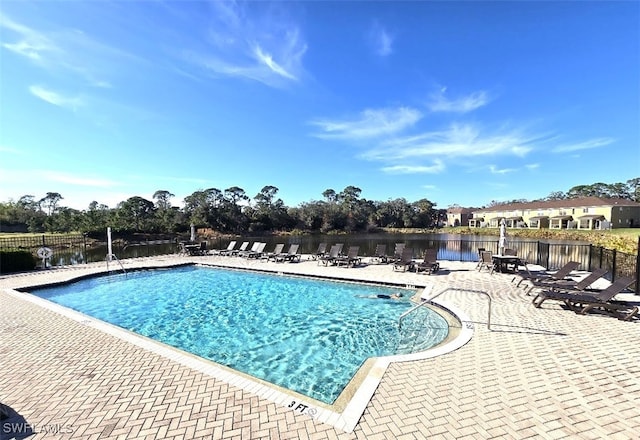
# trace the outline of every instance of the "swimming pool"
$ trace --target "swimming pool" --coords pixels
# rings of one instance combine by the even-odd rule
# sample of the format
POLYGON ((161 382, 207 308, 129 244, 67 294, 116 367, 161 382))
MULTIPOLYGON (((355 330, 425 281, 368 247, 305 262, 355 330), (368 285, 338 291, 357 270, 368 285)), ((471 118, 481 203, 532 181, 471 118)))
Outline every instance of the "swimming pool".
POLYGON ((402 331, 398 331, 398 317, 413 305, 408 298, 414 291, 406 291, 401 299, 378 299, 378 295, 388 296, 400 290, 384 287, 242 271, 190 266, 172 269, 131 272, 125 277, 121 275, 86 279, 63 286, 34 290, 34 294, 78 311, 162 342, 329 404, 334 401, 365 360, 370 357, 421 351, 441 342, 448 335, 448 326, 444 318, 424 307, 411 314, 413 325, 403 325, 402 331))

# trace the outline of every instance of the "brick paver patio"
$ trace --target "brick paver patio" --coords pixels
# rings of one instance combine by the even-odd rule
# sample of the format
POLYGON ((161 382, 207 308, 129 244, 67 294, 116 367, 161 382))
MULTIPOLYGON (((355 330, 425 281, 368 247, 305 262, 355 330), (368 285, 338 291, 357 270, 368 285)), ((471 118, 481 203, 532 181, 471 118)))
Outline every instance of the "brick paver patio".
MULTIPOLYGON (((92 264, 0 278, 0 402, 17 412, 24 427, 28 423, 36 438, 109 439, 309 439, 532 438, 628 439, 640 436, 640 326, 637 321, 625 322, 603 315, 579 316, 550 301, 536 310, 521 288, 516 288, 508 274, 477 273, 472 263, 442 262, 442 270, 432 276, 393 272, 391 266, 373 265, 352 269, 323 267, 308 261, 295 264, 260 263, 232 257, 195 257, 188 259, 169 256, 123 261, 126 268, 174 264, 189 261, 298 273, 431 287, 435 293, 446 288, 484 290, 492 296, 491 330, 487 329, 488 303, 485 297, 455 289, 442 295, 441 302, 465 313, 475 332, 469 343, 454 351, 434 358, 390 364, 352 432, 341 430, 335 420, 324 421, 293 410, 247 385, 237 386, 192 367, 188 355, 184 361, 110 333, 91 320, 74 319, 11 289, 65 280, 76 276, 105 270, 104 264, 92 264)), ((3 424, 0 439, 13 437, 3 424)))

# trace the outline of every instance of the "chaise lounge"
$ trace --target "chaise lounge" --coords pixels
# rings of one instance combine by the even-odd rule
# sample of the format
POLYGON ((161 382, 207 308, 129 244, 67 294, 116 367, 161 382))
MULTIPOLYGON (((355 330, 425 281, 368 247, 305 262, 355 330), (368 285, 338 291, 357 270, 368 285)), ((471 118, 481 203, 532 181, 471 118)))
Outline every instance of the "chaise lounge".
POLYGON ((632 277, 620 277, 613 282, 609 287, 596 293, 581 292, 581 293, 551 290, 546 290, 539 293, 532 302, 536 308, 540 308, 542 304, 547 300, 554 300, 564 302, 566 306, 581 314, 585 314, 594 309, 600 309, 608 312, 612 312, 621 319, 628 320, 638 313, 638 308, 632 305, 614 301, 613 298, 635 281, 632 277))

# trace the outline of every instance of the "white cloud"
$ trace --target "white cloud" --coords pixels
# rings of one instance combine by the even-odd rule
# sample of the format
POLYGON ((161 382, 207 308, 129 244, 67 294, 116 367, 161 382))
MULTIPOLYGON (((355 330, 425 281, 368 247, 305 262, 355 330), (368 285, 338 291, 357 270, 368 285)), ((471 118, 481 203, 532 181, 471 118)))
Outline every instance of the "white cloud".
POLYGON ((218 75, 251 79, 272 87, 281 87, 300 80, 304 72, 302 61, 308 47, 302 38, 298 26, 282 14, 276 18, 275 14, 267 13, 261 15, 257 12, 260 8, 254 3, 247 4, 238 2, 211 2, 214 13, 210 27, 206 50, 186 50, 184 57, 190 62, 200 66, 218 75))
POLYGON ((492 174, 499 174, 499 175, 512 173, 518 170, 511 168, 506 168, 500 169, 494 165, 489 165, 489 169, 492 174))
POLYGON ((488 93, 484 91, 480 91, 474 92, 469 95, 457 98, 452 100, 445 97, 446 88, 442 88, 438 92, 431 94, 427 103, 429 110, 433 112, 467 113, 486 105, 490 100, 488 93))
POLYGON ((533 164, 529 164, 525 165, 526 168, 530 170, 538 169, 540 166, 540 164, 538 163, 531 163, 533 164))
POLYGON ((41 99, 46 102, 60 107, 69 108, 75 110, 79 107, 83 106, 84 102, 82 98, 76 97, 69 97, 65 96, 53 91, 49 90, 37 85, 29 86, 29 91, 35 96, 41 99))
POLYGON ((368 38, 375 54, 381 57, 385 57, 391 55, 393 51, 393 45, 394 39, 392 35, 383 27, 378 23, 378 22, 374 22, 369 32, 368 38))
POLYGON ((14 21, 5 15, 0 14, 0 29, 10 31, 2 33, 5 41, 2 46, 6 49, 27 58, 39 67, 58 73, 60 71, 78 76, 89 85, 100 88, 111 88, 113 84, 104 77, 113 74, 115 70, 141 60, 137 57, 117 48, 106 45, 92 38, 85 33, 76 29, 59 28, 52 30, 38 30, 14 21))
POLYGON ((615 142, 614 138, 598 138, 578 143, 561 145, 556 147, 552 149, 552 152, 557 153, 564 153, 597 148, 605 146, 615 142))
POLYGON ((320 129, 322 131, 313 135, 320 138, 347 139, 355 140, 378 137, 397 133, 413 125, 422 118, 422 114, 417 110, 406 107, 397 107, 399 108, 376 109, 367 109, 360 113, 359 117, 351 120, 317 120, 309 122, 320 129))
POLYGON ((435 174, 443 172, 445 168, 443 161, 435 159, 432 165, 428 166, 420 165, 396 165, 384 167, 381 169, 385 172, 389 174, 435 174))
POLYGON ((490 134, 482 133, 479 128, 471 124, 452 123, 446 130, 434 131, 406 137, 398 137, 381 142, 378 146, 363 154, 366 158, 378 160, 399 159, 408 160, 423 157, 436 156, 442 158, 465 157, 507 154, 520 156, 532 148, 527 145, 534 141, 534 138, 528 137, 515 131, 490 134))

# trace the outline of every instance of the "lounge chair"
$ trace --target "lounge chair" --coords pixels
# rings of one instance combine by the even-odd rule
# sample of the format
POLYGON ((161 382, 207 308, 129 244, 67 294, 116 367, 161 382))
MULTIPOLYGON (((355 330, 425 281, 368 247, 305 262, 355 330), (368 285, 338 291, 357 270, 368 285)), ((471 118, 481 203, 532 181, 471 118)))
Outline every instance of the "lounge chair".
POLYGON ((551 280, 555 281, 567 279, 571 272, 579 267, 580 263, 575 261, 570 261, 563 266, 554 273, 536 273, 529 275, 520 274, 521 278, 516 285, 518 286, 525 280, 534 280, 538 281, 545 280, 551 280))
POLYGON ((437 257, 438 249, 430 248, 425 250, 424 254, 423 261, 418 263, 414 263, 414 267, 417 274, 421 271, 428 272, 429 275, 439 270, 440 266, 437 261, 437 257))
POLYGON ((486 252, 486 248, 478 248, 478 261, 476 267, 476 269, 480 269, 482 262, 482 252, 486 252))
POLYGON ((359 250, 359 246, 350 246, 346 255, 338 257, 335 262, 337 266, 343 265, 355 267, 355 265, 361 263, 361 257, 358 256, 359 250))
MULTIPOLYGON (((526 273, 525 277, 529 277, 527 278, 532 280, 533 276, 531 272, 528 267, 528 264, 532 261, 533 251, 530 251, 527 256, 526 259, 518 259, 516 266, 513 270, 518 271, 520 267, 522 267, 526 273)), ((518 274, 516 274, 512 279, 511 281, 513 282, 518 278, 518 274)))
POLYGON ((279 254, 274 257, 274 262, 283 262, 287 261, 292 262, 296 260, 300 261, 301 256, 298 252, 299 244, 295 243, 290 245, 288 252, 279 254))
POLYGON ((312 255, 312 259, 316 260, 321 257, 327 254, 326 253, 327 243, 325 242, 319 244, 317 249, 316 253, 312 255))
POLYGON ((243 241, 238 249, 235 249, 233 250, 227 255, 236 256, 241 252, 246 252, 249 245, 249 243, 248 241, 244 241, 244 243, 243 241))
POLYGON ((237 241, 230 241, 226 249, 221 249, 211 250, 210 253, 212 255, 229 255, 234 249, 237 243, 237 241))
POLYGON ((607 269, 596 268, 588 275, 579 281, 569 280, 565 279, 556 281, 552 280, 539 280, 541 281, 532 280, 531 290, 535 288, 542 288, 546 290, 565 290, 583 291, 587 289, 596 281, 601 278, 607 273, 607 269))
POLYGON ((335 263, 336 259, 339 258, 342 250, 343 244, 335 244, 331 246, 329 253, 319 258, 318 259, 318 264, 323 264, 326 266, 335 263))
POLYGON ((403 247, 402 255, 398 261, 394 262, 393 267, 394 272, 395 270, 404 272, 408 270, 412 270, 414 266, 413 255, 413 248, 407 248, 403 247))
POLYGON ((390 260, 395 263, 402 260, 403 251, 405 248, 405 243, 397 243, 396 242, 393 256, 390 260))
POLYGON ((261 244, 261 242, 254 242, 251 246, 251 248, 242 250, 243 249, 238 250, 235 254, 235 256, 242 257, 246 257, 252 252, 256 252, 261 244))
POLYGON ((490 274, 492 274, 494 270, 495 266, 493 261, 492 254, 490 251, 482 251, 481 256, 481 260, 477 266, 477 271, 482 271, 483 268, 489 270, 490 274))
POLYGON ((256 259, 260 258, 263 254, 267 243, 263 242, 259 242, 258 245, 255 250, 252 250, 244 254, 243 256, 247 258, 252 258, 256 259))
POLYGON ((614 309, 623 305, 619 303, 611 303, 611 300, 619 293, 629 286, 635 280, 631 277, 620 277, 605 289, 594 293, 582 292, 578 293, 574 292, 551 290, 546 290, 539 292, 537 296, 533 299, 532 304, 538 309, 547 300, 551 300, 562 301, 569 307, 583 314, 594 308, 606 308, 611 305, 610 309, 614 309))
POLYGON ((388 262, 389 258, 386 253, 386 244, 377 244, 374 253, 371 257, 370 260, 371 262, 386 263, 388 262))
POLYGON ((275 245, 274 249, 272 252, 264 253, 259 258, 264 259, 268 261, 275 258, 277 255, 281 254, 283 250, 285 245, 282 243, 280 243, 275 245))

